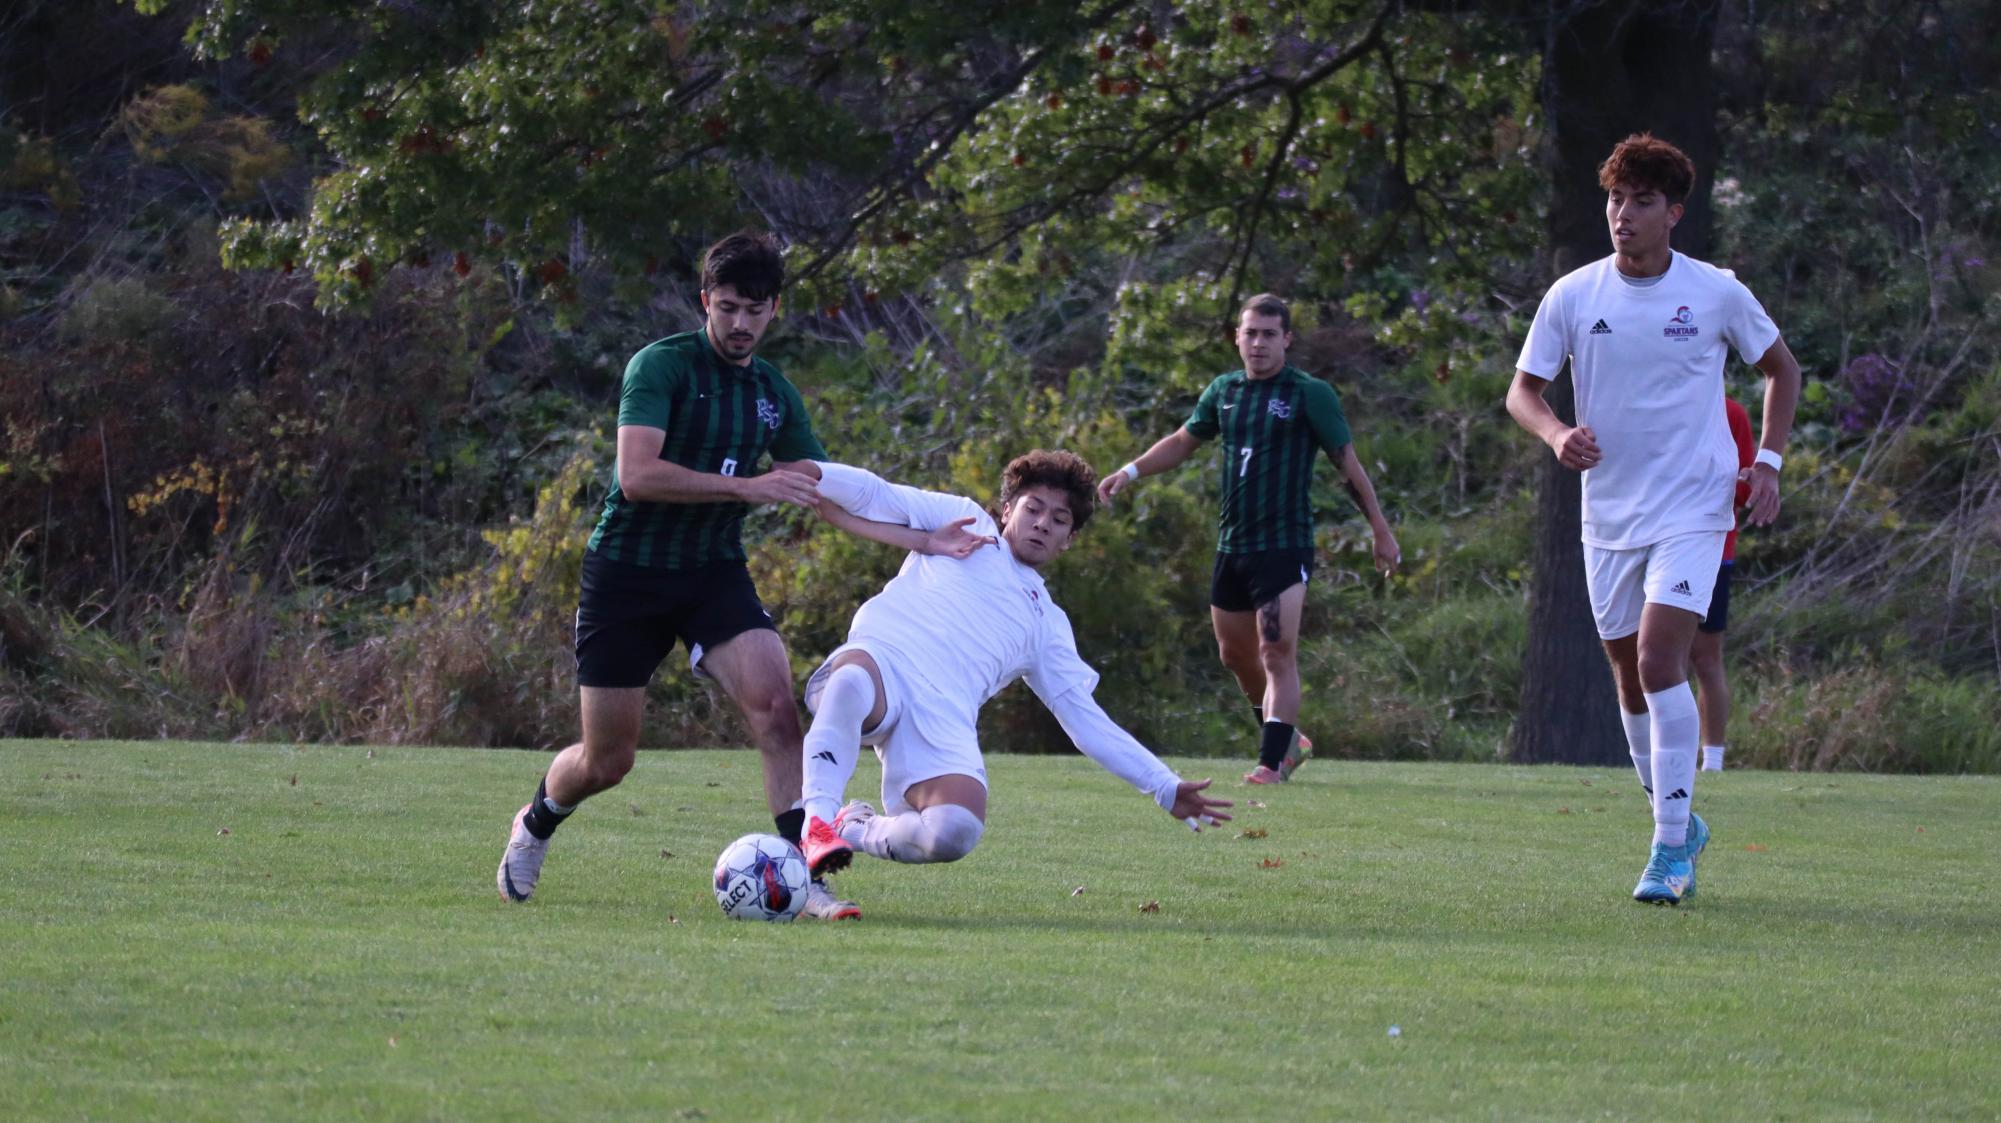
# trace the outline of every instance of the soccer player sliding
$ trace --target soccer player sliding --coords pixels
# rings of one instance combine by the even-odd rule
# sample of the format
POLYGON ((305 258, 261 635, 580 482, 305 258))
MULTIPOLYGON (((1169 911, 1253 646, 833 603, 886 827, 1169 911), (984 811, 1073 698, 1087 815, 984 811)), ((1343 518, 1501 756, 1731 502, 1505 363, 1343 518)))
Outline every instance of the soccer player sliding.
POLYGON ((1691 812, 1700 730, 1698 707, 1686 677, 1691 647, 1711 600, 1733 514, 1735 484, 1748 481, 1747 515, 1751 525, 1769 525, 1779 512, 1778 474, 1802 383, 1799 366, 1758 301, 1730 272, 1672 251, 1669 237, 1695 179, 1693 163, 1678 148, 1647 133, 1620 141, 1599 170, 1613 254, 1559 278, 1544 297, 1528 334, 1506 402, 1513 419, 1548 445, 1565 468, 1583 472, 1582 537, 1588 590, 1598 631, 1611 663, 1631 755, 1655 816, 1651 853, 1632 896, 1641 902, 1677 904, 1696 892, 1696 860, 1709 839, 1708 826, 1691 812), (1741 470, 1725 415, 1723 370, 1731 349, 1766 375, 1761 447, 1752 466, 1741 470), (1567 359, 1573 375, 1578 425, 1565 425, 1543 397, 1567 359))
POLYGON ((845 867, 856 848, 878 858, 907 863, 950 862, 969 855, 983 834, 989 793, 975 726, 979 707, 1006 685, 1024 677, 1079 750, 1194 829, 1227 819, 1231 802, 1204 794, 1211 781, 1184 781, 1105 714, 1092 695, 1099 676, 1078 655, 1070 621, 1049 595, 1040 570, 1068 548, 1093 511, 1095 477, 1088 465, 1069 452, 1037 450, 1015 459, 1005 469, 997 522, 970 499, 892 484, 862 469, 818 462, 822 510, 835 523, 851 516, 932 533, 964 528, 992 543, 963 560, 912 553, 895 578, 856 612, 846 641, 810 676, 805 699, 814 716, 803 747, 804 852, 816 877, 845 867), (882 762, 882 813, 863 800, 841 805, 863 744, 875 746, 882 762))

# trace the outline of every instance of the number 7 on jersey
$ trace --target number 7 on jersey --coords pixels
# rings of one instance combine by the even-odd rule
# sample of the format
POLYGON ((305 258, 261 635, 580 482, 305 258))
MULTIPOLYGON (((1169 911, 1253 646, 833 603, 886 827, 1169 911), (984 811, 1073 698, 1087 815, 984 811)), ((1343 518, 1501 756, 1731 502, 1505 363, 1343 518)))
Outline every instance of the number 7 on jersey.
POLYGON ((1253 453, 1253 448, 1250 446, 1243 446, 1240 450, 1241 461, 1239 471, 1239 477, 1243 478, 1247 475, 1248 465, 1253 453))

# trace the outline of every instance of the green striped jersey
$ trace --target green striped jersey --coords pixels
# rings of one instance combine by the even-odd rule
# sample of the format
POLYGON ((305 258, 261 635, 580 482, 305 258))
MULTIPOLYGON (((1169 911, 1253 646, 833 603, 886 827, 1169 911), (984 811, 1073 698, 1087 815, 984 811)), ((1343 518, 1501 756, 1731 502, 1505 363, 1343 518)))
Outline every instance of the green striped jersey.
POLYGON ((1289 365, 1267 379, 1251 379, 1242 369, 1219 376, 1204 390, 1184 427, 1195 437, 1205 440, 1218 437, 1222 472, 1219 553, 1245 553, 1277 549, 1310 548, 1314 545, 1310 493, 1317 452, 1337 455, 1352 439, 1334 387, 1289 365))
MULTIPOLYGON (((634 355, 623 374, 618 426, 645 426, 666 431, 660 458, 699 473, 754 476, 767 452, 774 461, 827 460, 796 388, 772 364, 755 356, 747 367, 725 361, 715 353, 704 329, 657 340, 634 355)), ((657 503, 634 501, 624 496, 615 479, 587 548, 615 560, 668 570, 689 570, 717 561, 745 559, 740 530, 749 505, 737 502, 657 503)))

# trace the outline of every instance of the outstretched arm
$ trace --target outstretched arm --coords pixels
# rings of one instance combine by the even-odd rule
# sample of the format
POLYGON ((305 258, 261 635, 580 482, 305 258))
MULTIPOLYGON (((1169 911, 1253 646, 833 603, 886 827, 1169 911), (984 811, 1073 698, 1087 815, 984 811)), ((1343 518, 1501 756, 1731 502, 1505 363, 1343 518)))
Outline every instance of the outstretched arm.
POLYGON ((820 496, 845 510, 870 521, 895 524, 928 532, 958 520, 973 519, 972 526, 983 531, 989 521, 976 503, 966 498, 891 483, 864 469, 828 462, 815 462, 820 474, 818 490, 820 496))
POLYGON ((822 501, 816 509, 822 519, 842 530, 855 536, 919 554, 951 557, 962 559, 970 556, 981 547, 995 544, 994 536, 978 534, 969 529, 976 520, 971 517, 960 518, 928 532, 898 523, 878 522, 863 518, 830 501, 822 501))
POLYGON ((785 502, 811 508, 818 498, 812 477, 775 464, 773 471, 757 476, 699 472, 660 458, 667 434, 663 429, 638 425, 619 425, 616 435, 616 476, 621 492, 633 501, 656 503, 703 503, 733 501, 754 504, 785 502))
POLYGON ((1128 465, 1103 477, 1098 484, 1099 498, 1108 501, 1130 483, 1143 476, 1159 474, 1177 467, 1193 455, 1202 442, 1184 426, 1160 440, 1128 465))
POLYGON ((1232 818, 1226 811, 1233 801, 1210 798, 1204 791, 1212 781, 1184 781, 1105 714, 1089 691, 1080 687, 1069 690, 1045 702, 1075 746, 1100 766, 1153 798, 1157 805, 1195 830, 1232 818))
POLYGON ((1340 457, 1333 458, 1346 480, 1349 491, 1370 522, 1374 543, 1373 552, 1376 565, 1386 576, 1394 572, 1401 560, 1399 547, 1394 534, 1381 510, 1371 481, 1355 452, 1354 445, 1351 443, 1343 447, 1340 457))

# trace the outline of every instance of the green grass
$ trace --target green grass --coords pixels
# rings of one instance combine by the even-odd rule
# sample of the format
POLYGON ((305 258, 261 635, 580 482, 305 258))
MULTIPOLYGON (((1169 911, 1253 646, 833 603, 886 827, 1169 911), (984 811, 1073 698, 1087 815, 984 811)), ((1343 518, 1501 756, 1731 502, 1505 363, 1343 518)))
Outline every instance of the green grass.
MULTIPOLYGON (((647 753, 623 787, 594 801, 558 835, 538 899, 504 906, 492 883, 508 820, 547 763, 543 754, 439 749, 0 742, 0 1114, 19 1119, 1160 1118, 1992 1118, 2001 1111, 2001 828, 1997 780, 1735 772, 1701 778, 1697 805, 1716 828, 1698 900, 1678 910, 1638 907, 1626 897, 1644 859, 1647 824, 1636 786, 1625 771, 1459 765, 1313 763, 1286 789, 1243 789, 1228 761, 1182 762, 1191 773, 1225 776, 1244 828, 1192 836, 1081 758, 994 758, 992 823, 979 851, 957 866, 897 867, 864 858, 839 886, 866 908, 860 924, 746 925, 721 919, 706 884, 713 855, 734 835, 764 825, 754 758, 745 752, 647 753)), ((866 761, 854 790, 878 779, 866 761)))

